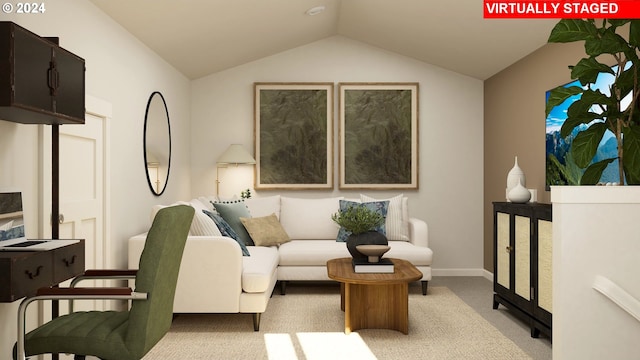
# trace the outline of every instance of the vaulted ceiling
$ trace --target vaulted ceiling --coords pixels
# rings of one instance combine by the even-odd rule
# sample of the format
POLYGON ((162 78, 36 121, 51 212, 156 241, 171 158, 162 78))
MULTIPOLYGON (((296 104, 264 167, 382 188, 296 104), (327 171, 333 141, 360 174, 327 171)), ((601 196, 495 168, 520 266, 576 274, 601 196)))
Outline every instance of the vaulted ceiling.
POLYGON ((544 45, 551 30, 557 20, 541 19, 513 20, 507 19, 483 19, 483 0, 170 0, 89 0, 190 79, 195 79, 331 36, 339 35, 482 80, 488 78, 544 45), (308 9, 324 5, 325 11, 313 16, 307 14, 308 9))

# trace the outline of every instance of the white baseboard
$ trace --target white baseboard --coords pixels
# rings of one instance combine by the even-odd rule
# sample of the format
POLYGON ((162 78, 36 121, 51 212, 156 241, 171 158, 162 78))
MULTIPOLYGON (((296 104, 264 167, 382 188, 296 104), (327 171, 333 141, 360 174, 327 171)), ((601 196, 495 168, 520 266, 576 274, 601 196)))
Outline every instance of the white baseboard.
MULTIPOLYGON (((432 269, 432 275, 435 276, 478 276, 487 277, 487 271, 483 269, 432 269)), ((492 280, 492 274, 491 277, 492 280)))
POLYGON ((483 276, 487 279, 492 282, 494 281, 494 274, 488 271, 483 269, 483 276))

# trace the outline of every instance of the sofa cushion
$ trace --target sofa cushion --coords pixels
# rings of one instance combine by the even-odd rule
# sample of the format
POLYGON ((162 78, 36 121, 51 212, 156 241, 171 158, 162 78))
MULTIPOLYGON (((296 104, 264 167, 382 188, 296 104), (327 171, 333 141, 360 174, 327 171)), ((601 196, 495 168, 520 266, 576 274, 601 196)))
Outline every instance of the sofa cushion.
MULTIPOLYGON (((363 207, 378 213, 386 219, 387 213, 388 211, 389 201, 356 202, 345 200, 339 200, 340 207, 340 211, 344 211, 352 207, 358 208, 359 207, 363 207)), ((339 242, 346 242, 348 237, 352 234, 351 232, 342 227, 340 227, 336 240, 339 242)), ((379 226, 372 230, 374 230, 386 235, 385 228, 385 224, 384 222, 379 226)))
MULTIPOLYGON (((346 247, 346 243, 332 241, 320 240, 293 240, 285 244, 283 244, 278 248, 280 259, 279 266, 325 266, 328 260, 336 258, 351 257, 346 247)), ((406 259, 416 266, 427 266, 431 265, 433 253, 431 249, 424 247, 415 246, 408 242, 404 241, 389 241, 390 250, 383 257, 406 259)))
POLYGON ((250 293, 260 293, 271 290, 269 288, 271 280, 278 267, 279 256, 277 248, 273 247, 265 247, 249 246, 252 257, 243 257, 242 284, 242 291, 250 293))
POLYGON ((409 242, 403 241, 389 241, 390 250, 382 256, 384 257, 404 259, 416 266, 428 266, 432 265, 433 251, 429 248, 421 246, 416 246, 409 242))
POLYGON ((403 194, 398 195, 391 198, 383 199, 376 199, 366 195, 362 194, 360 196, 362 202, 380 201, 389 200, 389 206, 385 222, 386 226, 386 235, 389 240, 402 240, 409 241, 408 220, 408 210, 406 205, 406 201, 403 194))
POLYGON ((247 218, 241 217, 240 219, 256 246, 275 246, 290 241, 290 239, 288 235, 282 227, 274 213, 273 212, 270 216, 247 218))
POLYGON ((339 210, 339 200, 344 199, 341 197, 314 199, 293 198, 281 196, 281 207, 280 222, 291 239, 301 240, 302 239, 330 239, 335 240, 339 229, 338 225, 332 221, 331 216, 339 210))
POLYGON ((281 245, 278 249, 280 257, 280 266, 325 266, 327 261, 334 258, 349 257, 351 256, 346 247, 346 243, 333 241, 321 240, 294 240, 281 245))
POLYGON ((260 197, 245 199, 244 202, 249 210, 252 217, 260 217, 267 216, 274 213, 279 220, 280 214, 280 203, 281 195, 273 195, 275 196, 260 197))
POLYGON ((240 217, 248 218, 252 217, 243 201, 236 201, 238 202, 226 203, 213 202, 213 205, 215 209, 237 234, 239 238, 243 240, 246 245, 254 245, 253 241, 240 220, 240 217))
POLYGON ((204 214, 211 218, 219 229, 222 236, 228 237, 234 239, 240 246, 244 257, 245 256, 250 256, 250 253, 247 248, 243 240, 240 238, 238 236, 228 223, 219 215, 211 212, 207 210, 202 210, 204 214))

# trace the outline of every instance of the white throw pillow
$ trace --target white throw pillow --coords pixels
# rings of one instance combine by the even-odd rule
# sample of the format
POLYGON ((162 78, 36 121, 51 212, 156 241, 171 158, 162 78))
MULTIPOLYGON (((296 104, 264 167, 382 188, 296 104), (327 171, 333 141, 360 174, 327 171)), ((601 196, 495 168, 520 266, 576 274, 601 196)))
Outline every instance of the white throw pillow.
POLYGON ((196 236, 222 236, 218 228, 213 220, 207 215, 202 211, 208 209, 201 201, 197 199, 192 199, 190 204, 195 210, 194 216, 190 230, 190 234, 196 236))
POLYGON ((291 239, 297 240, 308 239, 336 239, 339 229, 338 225, 332 221, 331 216, 339 210, 339 201, 344 197, 314 199, 292 198, 283 196, 281 199, 281 205, 280 222, 283 227, 291 239))
POLYGON ((360 196, 362 202, 383 201, 389 201, 389 205, 385 222, 386 230, 386 235, 388 240, 402 240, 407 241, 409 240, 408 221, 408 215, 407 202, 402 194, 386 199, 376 199, 366 195, 362 194, 360 196))
POLYGON ((213 200, 215 200, 215 198, 202 196, 197 198, 197 200, 203 205, 206 210, 211 211, 213 212, 214 210, 213 206, 211 202, 213 200))
POLYGON ((4 224, 5 225, 0 226, 0 231, 7 231, 13 227, 14 220, 11 220, 4 224))
POLYGON ((151 218, 152 223, 155 217, 155 216, 160 209, 170 206, 177 205, 188 205, 193 207, 195 211, 191 226, 189 231, 189 235, 198 236, 221 236, 221 233, 211 218, 210 218, 201 211, 205 208, 198 200, 193 200, 190 202, 179 201, 171 205, 156 205, 152 207, 151 218))
POLYGON ((244 202, 248 209, 252 217, 265 217, 274 213, 279 220, 280 214, 280 207, 281 195, 273 195, 275 196, 260 197, 245 199, 244 198, 244 202))

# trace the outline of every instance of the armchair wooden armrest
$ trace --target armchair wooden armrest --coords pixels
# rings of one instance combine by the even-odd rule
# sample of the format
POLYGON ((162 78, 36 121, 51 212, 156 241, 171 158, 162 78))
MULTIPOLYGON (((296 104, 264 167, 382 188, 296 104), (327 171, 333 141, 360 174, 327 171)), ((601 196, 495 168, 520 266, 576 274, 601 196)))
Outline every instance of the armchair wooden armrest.
POLYGON ((49 287, 37 289, 36 296, 72 296, 74 299, 78 296, 125 296, 130 295, 134 292, 131 288, 125 287, 100 287, 82 288, 74 287, 70 288, 49 287))
POLYGON ((81 276, 101 277, 116 276, 135 276, 139 270, 135 269, 112 269, 102 270, 93 269, 89 270, 86 270, 81 276))
POLYGON ((138 269, 116 269, 98 270, 90 269, 92 270, 87 270, 82 274, 74 278, 71 283, 70 287, 75 287, 78 282, 89 279, 101 279, 120 280, 124 280, 135 279, 138 269))

